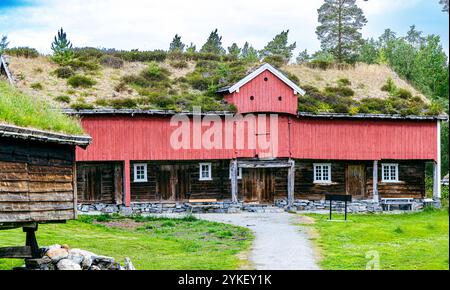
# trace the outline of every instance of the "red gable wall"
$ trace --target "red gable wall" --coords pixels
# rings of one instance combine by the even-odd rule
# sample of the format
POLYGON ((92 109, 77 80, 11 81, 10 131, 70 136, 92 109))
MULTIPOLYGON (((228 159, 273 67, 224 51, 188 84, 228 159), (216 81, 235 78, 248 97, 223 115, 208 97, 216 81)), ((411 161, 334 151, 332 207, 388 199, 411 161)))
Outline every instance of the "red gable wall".
POLYGON ((239 113, 243 114, 247 113, 262 112, 273 112, 280 113, 297 114, 298 104, 297 95, 294 94, 294 90, 268 70, 266 70, 249 82, 240 88, 239 92, 225 95, 225 99, 230 103, 234 104, 237 108, 239 113), (249 98, 252 96, 255 97, 253 101, 249 98), (263 80, 267 77, 268 81, 263 80), (279 99, 281 96, 281 102, 279 99))
MULTIPOLYGON (((286 116, 278 116, 278 153, 274 157, 287 157, 302 159, 371 160, 394 159, 410 159, 437 160, 437 121, 373 120, 300 119, 286 116)), ((186 149, 174 150, 170 144, 170 136, 178 127, 170 127, 170 117, 142 116, 83 116, 82 124, 88 134, 92 135, 93 143, 85 150, 77 148, 77 161, 165 160, 198 160, 244 158, 253 158, 262 153, 252 149, 235 150, 231 149, 186 149)), ((203 127, 202 132, 206 131, 209 127, 203 127)))

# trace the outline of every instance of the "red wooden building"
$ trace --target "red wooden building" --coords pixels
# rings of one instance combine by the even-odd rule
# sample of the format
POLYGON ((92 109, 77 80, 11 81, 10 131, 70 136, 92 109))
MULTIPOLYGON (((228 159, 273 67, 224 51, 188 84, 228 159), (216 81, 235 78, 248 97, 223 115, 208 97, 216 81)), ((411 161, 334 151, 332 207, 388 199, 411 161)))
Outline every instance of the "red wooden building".
MULTIPOLYGON (((77 149, 78 198, 81 203, 112 203, 129 205, 134 202, 147 202, 184 201, 202 199, 270 203, 283 198, 291 203, 296 199, 307 200, 323 199, 327 193, 350 194, 356 199, 377 201, 384 197, 403 197, 423 199, 425 195, 425 166, 428 161, 434 164, 436 181, 440 175, 440 122, 447 117, 432 117, 381 115, 312 114, 297 112, 298 99, 304 95, 304 91, 272 66, 265 64, 234 85, 220 90, 226 100, 236 106, 237 114, 224 112, 190 113, 177 114, 166 111, 116 110, 106 109, 79 111, 85 131, 94 139, 88 150, 77 149)), ((434 197, 440 198, 440 182, 435 182, 434 197)))

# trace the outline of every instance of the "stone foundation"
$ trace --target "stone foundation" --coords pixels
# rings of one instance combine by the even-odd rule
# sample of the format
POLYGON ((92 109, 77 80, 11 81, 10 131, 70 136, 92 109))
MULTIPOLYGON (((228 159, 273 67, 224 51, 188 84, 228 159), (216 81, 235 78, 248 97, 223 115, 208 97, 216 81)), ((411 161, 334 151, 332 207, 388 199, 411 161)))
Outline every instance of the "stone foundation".
MULTIPOLYGON (((246 204, 241 202, 234 204, 230 201, 226 201, 209 203, 132 203, 130 207, 126 207, 122 205, 94 204, 90 205, 78 204, 78 211, 81 213, 100 213, 113 214, 115 213, 127 216, 138 214, 154 214, 177 213, 236 213, 244 211, 247 212, 256 212, 260 213, 269 212, 295 211, 300 212, 305 211, 312 212, 329 211, 329 202, 322 200, 318 201, 300 200, 296 200, 290 209, 287 205, 287 200, 277 200, 274 205, 246 204)), ((371 200, 362 200, 360 201, 354 201, 348 204, 348 213, 372 213, 383 212, 382 205, 371 200)), ((333 202, 332 206, 334 212, 344 212, 345 207, 344 202, 333 202)), ((413 211, 418 211, 423 209, 424 203, 420 200, 416 200, 413 205, 413 211)), ((409 208, 399 208, 399 210, 409 210, 409 208)))

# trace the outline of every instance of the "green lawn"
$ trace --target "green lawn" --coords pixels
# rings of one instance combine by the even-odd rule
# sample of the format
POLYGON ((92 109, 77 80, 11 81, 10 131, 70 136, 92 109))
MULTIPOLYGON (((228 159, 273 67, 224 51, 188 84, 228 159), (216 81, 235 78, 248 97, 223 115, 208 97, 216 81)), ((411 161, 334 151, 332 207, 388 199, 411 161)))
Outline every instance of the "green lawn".
POLYGON ((449 269, 449 219, 448 211, 432 211, 408 214, 359 215, 350 215, 350 222, 329 222, 327 215, 308 215, 317 221, 312 225, 318 232, 319 236, 315 240, 322 254, 321 268, 326 269, 366 269, 367 263, 373 259, 375 254, 379 253, 379 264, 381 270, 406 269, 419 269, 423 270, 434 269, 449 269))
MULTIPOLYGON (((128 228, 102 224, 93 221, 93 217, 82 217, 77 221, 71 221, 66 224, 40 225, 37 235, 39 245, 66 244, 73 248, 80 248, 102 255, 112 256, 122 263, 125 257, 130 257, 136 269, 238 269, 244 262, 237 257, 239 253, 246 250, 250 247, 253 237, 249 229, 188 218, 180 220, 176 219, 138 218, 131 220, 112 220, 116 223, 127 223, 132 226, 128 228)), ((15 230, 0 231, 0 246, 13 246, 24 245, 25 235, 20 228, 15 230)), ((10 269, 23 264, 23 260, 0 259, 0 269, 10 269)), ((112 221, 102 215, 98 220, 102 222, 112 221)))

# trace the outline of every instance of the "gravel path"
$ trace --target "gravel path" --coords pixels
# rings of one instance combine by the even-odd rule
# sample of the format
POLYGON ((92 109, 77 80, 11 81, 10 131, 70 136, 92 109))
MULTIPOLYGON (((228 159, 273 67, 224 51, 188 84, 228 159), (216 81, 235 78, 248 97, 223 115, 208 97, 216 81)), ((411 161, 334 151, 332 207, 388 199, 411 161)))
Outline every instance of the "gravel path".
POLYGON ((198 217, 207 220, 231 224, 250 228, 254 232, 255 240, 250 255, 250 261, 257 270, 318 270, 319 268, 316 262, 313 248, 307 235, 298 224, 299 222, 298 216, 287 213, 241 213, 237 214, 199 214, 198 217))

